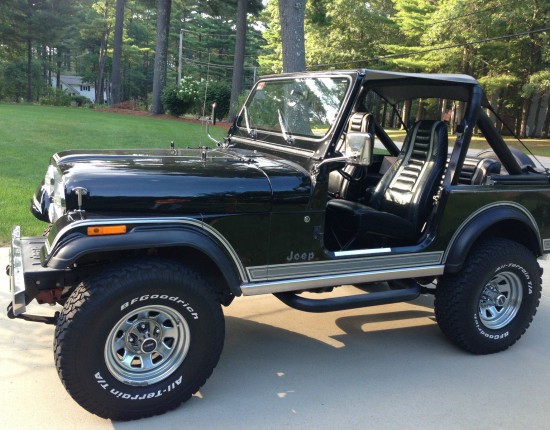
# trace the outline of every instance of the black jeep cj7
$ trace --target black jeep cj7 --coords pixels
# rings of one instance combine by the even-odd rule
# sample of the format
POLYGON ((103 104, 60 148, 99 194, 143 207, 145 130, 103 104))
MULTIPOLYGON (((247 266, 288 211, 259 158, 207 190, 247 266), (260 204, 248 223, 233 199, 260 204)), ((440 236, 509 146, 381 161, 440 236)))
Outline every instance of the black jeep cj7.
POLYGON ((433 75, 361 70, 268 76, 257 82, 226 138, 214 149, 206 148, 59 152, 53 156, 44 180, 32 200, 32 213, 50 226, 46 237, 20 237, 19 227, 14 228, 9 272, 13 297, 8 316, 56 323, 54 353, 59 376, 71 396, 91 413, 114 419, 134 419, 164 412, 186 400, 202 386, 217 364, 224 342, 224 322, 221 305, 228 306, 236 296, 273 294, 289 306, 308 312, 325 312, 412 300, 421 294, 435 294, 435 318, 445 335, 461 348, 479 355, 507 349, 525 333, 537 309, 541 294, 541 270, 536 260, 550 250, 550 183, 548 171, 538 169, 527 155, 507 147, 487 114, 488 102, 477 81, 466 75, 433 75), (397 125, 403 104, 417 111, 418 121, 409 123, 402 145, 392 140, 384 128, 397 125), (39 303, 60 304, 64 308, 50 319, 26 314, 26 305, 35 298, 39 303), (303 292, 327 292, 342 284, 360 285, 364 292, 347 297, 303 296, 303 292), (440 120, 454 103, 457 138, 450 142, 447 122, 440 120), (469 146, 474 131, 486 139, 487 149, 475 156, 469 146))

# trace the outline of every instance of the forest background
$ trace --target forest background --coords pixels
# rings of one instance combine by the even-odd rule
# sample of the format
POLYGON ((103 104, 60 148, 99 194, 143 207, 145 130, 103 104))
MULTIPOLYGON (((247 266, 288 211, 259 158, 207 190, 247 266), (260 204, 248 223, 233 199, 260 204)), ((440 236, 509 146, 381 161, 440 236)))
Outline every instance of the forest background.
POLYGON ((0 101, 54 104, 90 104, 70 97, 59 89, 61 75, 74 74, 94 85, 97 91, 96 104, 123 104, 155 112, 154 87, 162 79, 159 108, 176 115, 200 115, 206 103, 205 92, 208 84, 208 102, 214 99, 221 103, 220 116, 234 115, 243 95, 260 75, 283 72, 283 46, 279 12, 303 15, 305 69, 312 70, 369 68, 415 72, 464 73, 475 76, 481 83, 493 106, 519 136, 548 137, 550 133, 550 0, 373 0, 366 2, 354 0, 309 0, 305 3, 285 1, 234 0, 4 0, 0 4, 0 101), (155 60, 165 68, 164 78, 155 71, 155 60), (166 36, 166 53, 159 49, 159 41, 166 36), (180 34, 182 42, 182 64, 179 68, 180 34), (159 24, 163 19, 167 27, 159 33, 159 24))

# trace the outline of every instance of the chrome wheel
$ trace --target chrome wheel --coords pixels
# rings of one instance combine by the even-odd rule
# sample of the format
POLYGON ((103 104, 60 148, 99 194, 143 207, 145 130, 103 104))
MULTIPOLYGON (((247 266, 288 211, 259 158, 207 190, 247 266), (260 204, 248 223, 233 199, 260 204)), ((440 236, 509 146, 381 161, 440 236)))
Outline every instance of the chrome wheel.
POLYGON ((190 343, 190 330, 185 318, 177 311, 169 307, 158 305, 139 308, 129 313, 118 321, 110 332, 106 342, 104 354, 107 368, 114 377, 125 384, 136 386, 142 386, 152 384, 162 380, 169 376, 178 368, 185 358, 188 352, 190 343))
POLYGON ((510 323, 518 313, 522 302, 523 294, 522 284, 520 278, 513 272, 506 271, 496 274, 484 288, 480 296, 479 303, 479 315, 481 322, 486 328, 494 330, 500 329, 510 323))

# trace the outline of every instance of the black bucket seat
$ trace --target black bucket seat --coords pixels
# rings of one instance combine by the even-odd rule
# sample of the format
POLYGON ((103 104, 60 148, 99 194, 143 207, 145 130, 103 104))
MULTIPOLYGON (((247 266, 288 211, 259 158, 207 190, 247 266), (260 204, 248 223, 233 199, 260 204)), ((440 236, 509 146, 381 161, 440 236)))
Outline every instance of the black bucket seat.
POLYGON ((440 183, 445 169, 448 147, 448 135, 447 126, 443 121, 423 120, 417 122, 411 129, 395 162, 378 183, 372 195, 366 204, 340 199, 331 199, 327 205, 327 223, 334 223, 338 231, 347 231, 350 235, 339 245, 344 249, 348 248, 356 241, 355 247, 369 243, 369 238, 376 237, 378 243, 402 241, 408 243, 419 238, 433 206, 433 197, 440 183))

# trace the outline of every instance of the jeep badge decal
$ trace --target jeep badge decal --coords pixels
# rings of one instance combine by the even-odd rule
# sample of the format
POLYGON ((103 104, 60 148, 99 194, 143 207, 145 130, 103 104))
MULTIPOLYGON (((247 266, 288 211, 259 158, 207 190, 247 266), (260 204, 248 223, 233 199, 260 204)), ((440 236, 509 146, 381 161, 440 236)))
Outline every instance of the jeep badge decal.
POLYGON ((295 261, 312 261, 315 257, 315 253, 311 251, 309 252, 301 252, 303 253, 296 252, 291 250, 289 255, 286 257, 286 261, 290 262, 295 261))

